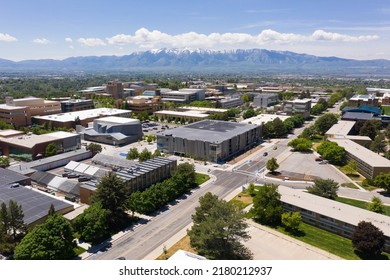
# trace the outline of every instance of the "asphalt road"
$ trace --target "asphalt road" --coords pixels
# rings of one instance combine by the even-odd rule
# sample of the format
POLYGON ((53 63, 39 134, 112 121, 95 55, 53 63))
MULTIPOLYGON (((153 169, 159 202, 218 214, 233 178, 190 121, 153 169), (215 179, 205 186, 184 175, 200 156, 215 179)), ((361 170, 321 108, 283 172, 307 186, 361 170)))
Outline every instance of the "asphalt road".
POLYGON ((195 208, 198 204, 199 197, 203 196, 206 192, 211 192, 223 198, 247 181, 252 178, 246 175, 223 171, 215 171, 211 173, 217 177, 215 182, 210 181, 209 183, 202 187, 194 190, 192 194, 154 217, 145 223, 135 227, 123 236, 109 244, 107 248, 100 251, 90 257, 90 259, 100 259, 109 260, 122 256, 130 260, 141 260, 155 249, 164 244, 165 241, 187 226, 192 222, 191 215, 195 212, 195 208))

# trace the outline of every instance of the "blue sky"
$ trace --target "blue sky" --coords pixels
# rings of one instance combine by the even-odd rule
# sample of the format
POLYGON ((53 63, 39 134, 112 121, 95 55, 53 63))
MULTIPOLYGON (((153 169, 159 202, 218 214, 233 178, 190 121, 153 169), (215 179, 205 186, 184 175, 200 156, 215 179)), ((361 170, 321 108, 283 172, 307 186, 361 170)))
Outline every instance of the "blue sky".
POLYGON ((259 48, 274 50, 285 50, 324 56, 336 56, 348 58, 363 59, 390 58, 390 1, 376 0, 367 1, 355 0, 300 1, 240 0, 200 0, 191 2, 174 0, 116 0, 104 1, 94 0, 1 0, 0 5, 0 58, 14 60, 51 58, 60 59, 75 56, 100 55, 124 55, 136 51, 164 48, 214 49, 212 50, 259 48))

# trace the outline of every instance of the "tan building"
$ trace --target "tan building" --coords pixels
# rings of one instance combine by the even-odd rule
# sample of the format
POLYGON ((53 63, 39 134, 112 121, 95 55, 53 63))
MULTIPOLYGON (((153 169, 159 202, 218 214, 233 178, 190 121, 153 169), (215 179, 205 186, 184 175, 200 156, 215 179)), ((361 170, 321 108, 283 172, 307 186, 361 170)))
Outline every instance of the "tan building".
POLYGON ((367 106, 371 106, 378 107, 379 103, 379 99, 375 94, 359 95, 356 94, 351 98, 348 100, 349 104, 349 106, 354 107, 367 106))
POLYGON ((163 109, 163 103, 161 99, 161 97, 157 96, 152 97, 148 96, 137 96, 127 100, 127 104, 126 108, 130 110, 135 114, 146 112, 149 114, 153 114, 155 112, 163 109))
POLYGON ((358 172, 362 174, 365 178, 373 179, 382 172, 385 173, 390 173, 390 160, 387 159, 358 144, 353 141, 348 139, 338 138, 329 138, 328 140, 336 143, 340 146, 344 148, 346 152, 346 156, 347 160, 352 160, 356 161, 357 165, 358 172))
POLYGON ((31 117, 36 116, 48 115, 58 113, 62 112, 61 111, 61 104, 59 101, 49 100, 45 100, 41 98, 30 97, 18 99, 14 99, 11 97, 6 97, 6 104, 9 106, 25 106, 29 108, 31 117))
POLYGON ((106 92, 115 99, 119 99, 123 98, 123 85, 121 82, 115 81, 111 81, 107 83, 106 88, 106 92))
POLYGON ((21 127, 30 126, 31 124, 31 116, 29 107, 25 106, 10 106, 6 104, 0 104, 0 121, 2 121, 8 124, 13 125, 17 128, 21 127))

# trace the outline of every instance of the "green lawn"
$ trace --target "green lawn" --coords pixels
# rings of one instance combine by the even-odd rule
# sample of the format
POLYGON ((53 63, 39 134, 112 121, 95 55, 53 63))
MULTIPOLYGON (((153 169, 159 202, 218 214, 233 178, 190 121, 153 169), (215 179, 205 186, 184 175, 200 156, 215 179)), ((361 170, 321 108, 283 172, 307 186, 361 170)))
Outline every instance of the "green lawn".
POLYGON ((386 115, 390 115, 390 106, 382 106, 383 114, 386 115))
MULTIPOLYGON (((361 201, 348 198, 341 197, 337 197, 336 200, 340 202, 354 206, 360 208, 365 209, 369 208, 368 207, 369 202, 361 201)), ((390 206, 386 206, 385 204, 384 209, 384 215, 390 216, 390 206)))
POLYGON ((84 248, 77 246, 77 247, 73 249, 73 250, 75 254, 75 256, 79 256, 81 254, 86 251, 84 248))
MULTIPOLYGON (((361 258, 357 255, 356 255, 352 246, 352 241, 348 239, 335 234, 331 233, 310 225, 304 223, 300 224, 301 236, 295 236, 290 233, 286 232, 283 227, 278 227, 277 230, 282 233, 286 234, 301 241, 316 247, 324 250, 338 256, 344 259, 351 260, 358 260, 361 258)), ((382 253, 382 257, 385 259, 390 259, 390 254, 382 253)))
POLYGON ((195 181, 197 185, 200 185, 205 182, 209 180, 210 178, 210 176, 206 174, 196 173, 195 177, 196 175, 195 181))

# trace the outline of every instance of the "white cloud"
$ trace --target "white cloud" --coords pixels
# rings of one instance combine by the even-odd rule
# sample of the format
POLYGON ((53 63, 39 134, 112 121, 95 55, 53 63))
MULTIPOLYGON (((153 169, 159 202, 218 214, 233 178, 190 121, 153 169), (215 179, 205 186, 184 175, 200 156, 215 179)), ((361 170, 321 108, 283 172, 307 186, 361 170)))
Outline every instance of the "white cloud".
POLYGON ((66 38, 65 37, 65 41, 69 43, 72 43, 73 42, 72 38, 68 38, 70 37, 66 38))
POLYGON ((375 35, 357 36, 344 35, 339 33, 336 33, 326 32, 322 30, 316 30, 311 36, 313 40, 318 41, 320 40, 331 41, 354 42, 359 42, 370 41, 379 39, 379 36, 375 35))
POLYGON ((13 42, 18 40, 14 37, 6 33, 0 33, 0 41, 7 42, 13 42))
POLYGON ((44 38, 36 38, 38 39, 34 39, 32 42, 37 44, 41 44, 45 45, 50 43, 50 41, 48 39, 44 38))
POLYGON ((96 38, 80 38, 77 40, 81 45, 90 47, 101 46, 105 46, 106 44, 102 39, 96 38))
MULTIPOLYGON (((134 44, 141 48, 155 48, 168 47, 217 48, 255 47, 258 46, 276 44, 293 44, 297 43, 318 41, 341 42, 362 42, 376 40, 380 37, 376 35, 368 35, 354 36, 328 32, 321 30, 317 30, 309 35, 305 35, 294 33, 281 33, 270 29, 262 30, 259 34, 255 35, 244 33, 212 33, 207 35, 194 32, 182 33, 183 34, 172 35, 156 30, 150 31, 145 28, 140 28, 133 35, 119 34, 106 39, 109 45, 117 45, 134 44)), ((99 39, 100 44, 104 43, 99 39)))

